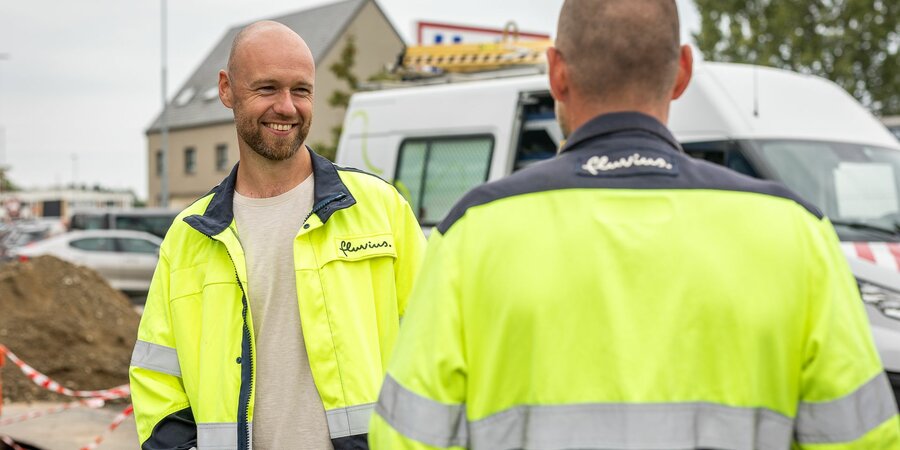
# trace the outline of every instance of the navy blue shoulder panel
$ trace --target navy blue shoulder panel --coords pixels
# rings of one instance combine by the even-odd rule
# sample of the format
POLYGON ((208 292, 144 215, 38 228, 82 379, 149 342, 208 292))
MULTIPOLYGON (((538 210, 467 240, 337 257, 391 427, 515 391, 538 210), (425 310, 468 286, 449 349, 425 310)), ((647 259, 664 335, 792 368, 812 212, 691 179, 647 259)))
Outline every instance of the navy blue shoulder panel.
POLYGON ((437 228, 443 235, 470 208, 513 196, 539 192, 568 189, 704 189, 758 193, 793 200, 821 220, 823 215, 816 207, 804 200, 780 183, 752 178, 708 162, 691 158, 657 137, 641 133, 622 133, 617 136, 598 139, 565 152, 555 158, 534 165, 500 180, 482 185, 467 193, 451 210, 437 228))
POLYGON ((372 173, 361 170, 357 168, 352 167, 342 166, 335 164, 335 168, 340 171, 359 173, 367 175, 378 179, 385 183, 390 184, 388 185, 394 186, 390 182, 379 176, 372 173))

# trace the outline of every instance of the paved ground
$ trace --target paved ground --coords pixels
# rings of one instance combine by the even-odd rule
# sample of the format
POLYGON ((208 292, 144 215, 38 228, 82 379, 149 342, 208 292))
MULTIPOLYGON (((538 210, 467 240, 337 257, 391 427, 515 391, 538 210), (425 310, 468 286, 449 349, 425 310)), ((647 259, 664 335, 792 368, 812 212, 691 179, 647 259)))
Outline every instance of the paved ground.
MULTIPOLYGON (((92 442, 95 437, 106 432, 108 426, 113 420, 127 405, 116 404, 97 409, 77 408, 15 424, 0 427, 0 433, 45 450, 77 450, 92 442)), ((105 437, 97 450, 133 450, 139 448, 133 415, 127 419, 113 432, 105 437)), ((41 411, 59 405, 55 403, 40 402, 28 404, 21 403, 3 404, 0 420, 15 417, 33 411, 41 411)))

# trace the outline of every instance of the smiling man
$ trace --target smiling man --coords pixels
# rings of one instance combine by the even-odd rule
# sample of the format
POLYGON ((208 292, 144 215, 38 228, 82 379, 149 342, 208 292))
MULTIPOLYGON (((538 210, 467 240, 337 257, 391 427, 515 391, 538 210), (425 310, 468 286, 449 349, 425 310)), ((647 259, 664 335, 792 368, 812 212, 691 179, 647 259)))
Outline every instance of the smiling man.
POLYGON ((334 165, 304 145, 313 115, 315 65, 309 48, 295 32, 280 23, 264 21, 247 26, 235 37, 227 68, 219 73, 219 99, 234 112, 241 161, 224 181, 184 211, 167 234, 140 327, 130 373, 138 432, 143 449, 366 449, 367 424, 424 246, 424 238, 409 206, 394 188, 376 177, 334 165))

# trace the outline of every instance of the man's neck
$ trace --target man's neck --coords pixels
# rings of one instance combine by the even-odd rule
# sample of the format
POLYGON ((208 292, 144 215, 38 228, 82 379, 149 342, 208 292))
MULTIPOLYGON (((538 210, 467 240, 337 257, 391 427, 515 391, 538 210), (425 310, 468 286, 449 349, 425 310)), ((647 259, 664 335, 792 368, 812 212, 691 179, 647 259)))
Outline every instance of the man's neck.
POLYGON ((259 155, 250 149, 240 148, 240 159, 235 188, 238 193, 246 197, 255 198, 264 198, 273 197, 287 192, 301 183, 312 173, 311 155, 304 145, 291 158, 280 161, 269 160, 259 155))
POLYGON ((619 112, 637 112, 645 114, 655 118, 665 125, 667 124, 669 112, 669 103, 661 104, 648 104, 626 101, 622 102, 608 101, 601 102, 593 102, 570 106, 569 116, 571 131, 574 131, 595 117, 604 114, 619 112))

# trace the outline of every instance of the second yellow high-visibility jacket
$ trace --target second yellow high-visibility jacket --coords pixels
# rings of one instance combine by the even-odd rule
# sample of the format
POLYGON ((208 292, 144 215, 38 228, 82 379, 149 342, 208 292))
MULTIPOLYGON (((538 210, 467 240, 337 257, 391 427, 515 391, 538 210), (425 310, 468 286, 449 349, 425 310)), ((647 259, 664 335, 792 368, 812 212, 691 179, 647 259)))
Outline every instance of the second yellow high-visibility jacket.
MULTIPOLYGON (((137 429, 142 449, 250 450, 254 396, 255 348, 252 315, 248 300, 255 288, 248 282, 244 252, 234 223, 232 206, 237 165, 228 178, 177 217, 161 246, 159 263, 147 299, 130 368, 131 385, 137 429)), ((314 177, 314 206, 293 241, 294 265, 302 330, 313 378, 324 407, 334 450, 365 450, 368 424, 411 287, 424 250, 425 240, 408 204, 392 186, 374 176, 339 167, 311 151, 314 177)))
POLYGON ((368 441, 375 450, 454 448, 554 450, 569 449, 900 450, 900 424, 893 395, 875 349, 860 296, 828 219, 779 184, 753 179, 687 156, 663 124, 640 113, 618 113, 598 116, 576 131, 558 156, 466 194, 433 233, 372 420, 368 441))

